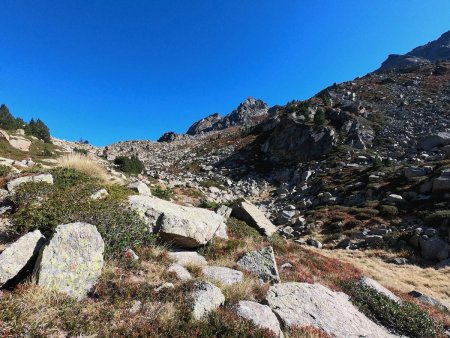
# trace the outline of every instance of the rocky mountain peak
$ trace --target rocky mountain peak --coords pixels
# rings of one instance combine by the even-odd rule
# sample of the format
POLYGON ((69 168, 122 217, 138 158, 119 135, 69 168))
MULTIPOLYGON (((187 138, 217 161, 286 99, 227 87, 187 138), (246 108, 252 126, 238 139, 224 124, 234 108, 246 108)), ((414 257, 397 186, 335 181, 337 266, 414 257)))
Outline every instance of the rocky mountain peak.
POLYGON ((421 64, 450 59, 450 31, 449 31, 441 35, 441 37, 422 46, 416 47, 405 55, 391 54, 383 63, 379 70, 385 70, 409 68, 421 64))
POLYGON ((241 126, 245 127, 252 126, 260 122, 262 118, 268 114, 269 106, 263 101, 249 96, 244 102, 240 103, 238 107, 230 113, 224 117, 217 113, 211 115, 196 122, 188 129, 187 134, 190 135, 195 135, 212 131, 221 130, 234 126, 241 126))

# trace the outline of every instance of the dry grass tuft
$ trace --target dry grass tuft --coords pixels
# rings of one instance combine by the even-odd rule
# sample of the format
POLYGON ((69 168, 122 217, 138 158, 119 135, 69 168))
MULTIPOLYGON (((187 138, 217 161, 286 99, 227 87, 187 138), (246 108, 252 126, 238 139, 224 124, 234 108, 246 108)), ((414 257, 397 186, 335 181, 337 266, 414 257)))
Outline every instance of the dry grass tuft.
POLYGON ((437 270, 433 268, 423 268, 413 265, 396 265, 384 262, 379 256, 379 252, 373 251, 321 250, 320 253, 329 257, 334 257, 352 264, 361 270, 365 274, 374 278, 386 287, 406 293, 415 290, 422 292, 435 298, 446 304, 450 304, 450 268, 437 270))
POLYGON ((108 181, 108 175, 106 169, 100 164, 96 162, 90 158, 86 155, 79 153, 71 153, 63 155, 59 160, 59 167, 74 169, 87 175, 93 177, 98 178, 104 181, 108 181))

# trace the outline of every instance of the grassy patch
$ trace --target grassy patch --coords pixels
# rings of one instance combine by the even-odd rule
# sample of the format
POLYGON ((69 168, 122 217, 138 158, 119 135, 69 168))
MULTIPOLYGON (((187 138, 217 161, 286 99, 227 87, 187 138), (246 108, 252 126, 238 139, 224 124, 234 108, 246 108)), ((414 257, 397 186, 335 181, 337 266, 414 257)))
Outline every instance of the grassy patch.
POLYGON ((404 334, 410 337, 437 337, 442 329, 428 314, 428 313, 419 306, 411 302, 404 301, 400 304, 390 299, 386 296, 369 287, 362 285, 356 281, 347 281, 341 284, 346 293, 351 296, 351 301, 364 313, 370 318, 394 330, 399 333, 404 334))
POLYGON ((152 195, 161 199, 168 200, 170 200, 174 195, 173 190, 170 188, 163 188, 162 186, 158 185, 156 187, 152 189, 152 195))

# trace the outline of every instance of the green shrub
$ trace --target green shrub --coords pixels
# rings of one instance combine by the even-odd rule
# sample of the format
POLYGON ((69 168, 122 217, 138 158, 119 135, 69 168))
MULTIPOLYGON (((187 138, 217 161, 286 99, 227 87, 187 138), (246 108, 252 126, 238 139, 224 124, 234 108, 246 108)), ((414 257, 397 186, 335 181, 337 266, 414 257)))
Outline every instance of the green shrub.
POLYGON ((5 176, 7 176, 11 171, 11 167, 6 165, 0 165, 0 177, 5 176))
POLYGON ((348 281, 341 284, 346 293, 350 295, 352 303, 371 319, 381 323, 381 324, 409 337, 437 337, 441 330, 438 324, 430 317, 426 311, 414 303, 405 301, 401 303, 397 303, 386 296, 378 292, 374 289, 363 285, 356 281, 348 281))
POLYGON ((383 216, 392 217, 397 216, 399 212, 398 208, 396 206, 386 205, 381 205, 379 208, 380 212, 383 216))
POLYGON ((426 225, 431 226, 438 227, 446 220, 450 220, 450 210, 440 210, 432 213, 425 217, 425 221, 426 225))
POLYGON ((79 153, 84 155, 88 155, 88 151, 85 149, 80 148, 76 147, 72 150, 76 153, 79 153))
POLYGON ((227 225, 228 231, 231 237, 236 238, 244 238, 248 237, 253 238, 262 238, 262 237, 258 231, 254 228, 250 226, 245 222, 237 219, 233 217, 230 217, 227 222, 227 225))
POLYGON ((134 156, 128 157, 124 156, 120 156, 115 158, 114 163, 115 164, 117 165, 119 170, 126 173, 133 174, 138 174, 142 173, 145 168, 143 163, 142 162, 138 157, 134 156))
POLYGON ((325 124, 326 122, 325 110, 319 109, 314 116, 314 122, 315 126, 321 126, 325 124))
POLYGON ((202 208, 214 210, 217 209, 220 205, 220 204, 214 201, 211 201, 206 199, 202 199, 200 202, 199 207, 202 208))
POLYGON ((170 200, 173 196, 173 190, 169 188, 163 188, 159 185, 156 186, 156 187, 152 189, 152 194, 156 197, 161 198, 159 199, 170 200))
POLYGON ((55 184, 51 185, 44 183, 26 183, 17 188, 11 199, 17 207, 11 218, 16 230, 22 233, 38 229, 46 236, 50 236, 57 225, 80 221, 95 225, 105 241, 105 256, 112 257, 119 255, 127 248, 134 248, 153 243, 154 239, 143 220, 134 212, 128 209, 123 199, 127 194, 124 189, 111 186, 106 188, 112 192, 106 199, 96 200, 90 199, 90 195, 102 187, 97 180, 88 177, 71 169, 58 169, 53 172, 55 184))

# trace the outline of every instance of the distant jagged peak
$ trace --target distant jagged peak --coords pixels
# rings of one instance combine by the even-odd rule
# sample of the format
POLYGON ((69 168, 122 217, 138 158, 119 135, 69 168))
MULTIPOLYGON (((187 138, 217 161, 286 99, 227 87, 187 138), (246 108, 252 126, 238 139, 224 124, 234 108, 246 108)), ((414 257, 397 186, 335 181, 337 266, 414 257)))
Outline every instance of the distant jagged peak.
POLYGON ((403 55, 395 54, 391 54, 382 64, 382 65, 378 71, 409 68, 422 64, 444 60, 450 60, 450 31, 447 31, 437 39, 426 44, 415 48, 409 52, 403 55))
POLYGON ((223 118, 218 112, 208 116, 196 122, 188 129, 187 134, 191 135, 195 135, 212 131, 221 130, 234 126, 241 126, 246 127, 254 125, 257 123, 268 113, 269 107, 263 100, 252 98, 254 97, 248 97, 245 101, 241 102, 237 108, 223 118))

